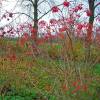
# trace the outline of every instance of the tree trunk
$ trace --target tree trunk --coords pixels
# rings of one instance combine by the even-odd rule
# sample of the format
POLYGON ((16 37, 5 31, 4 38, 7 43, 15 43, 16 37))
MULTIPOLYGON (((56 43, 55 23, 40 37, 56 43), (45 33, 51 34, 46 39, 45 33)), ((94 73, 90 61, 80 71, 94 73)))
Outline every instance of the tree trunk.
POLYGON ((37 5, 38 1, 36 0, 34 0, 34 24, 33 28, 37 29, 36 30, 35 34, 34 35, 34 41, 37 45, 38 32, 38 3, 37 5))
POLYGON ((93 35, 93 31, 92 33, 93 29, 94 17, 94 4, 95 0, 88 0, 89 5, 89 9, 92 14, 89 18, 89 24, 87 30, 86 44, 86 50, 87 48, 86 53, 87 59, 91 58, 90 57, 90 49, 93 35))
POLYGON ((89 18, 89 24, 87 30, 87 41, 90 42, 92 41, 92 34, 93 36, 92 32, 93 28, 94 16, 94 4, 95 0, 88 0, 89 5, 89 9, 92 14, 89 18))

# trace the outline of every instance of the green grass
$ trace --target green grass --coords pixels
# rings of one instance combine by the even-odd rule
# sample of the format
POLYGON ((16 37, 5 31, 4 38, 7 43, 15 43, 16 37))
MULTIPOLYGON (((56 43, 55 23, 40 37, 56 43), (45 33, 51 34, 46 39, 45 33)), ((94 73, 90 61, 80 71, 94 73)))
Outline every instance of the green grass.
POLYGON ((100 64, 96 64, 95 68, 94 69, 94 73, 98 75, 100 75, 100 64))
MULTIPOLYGON (((10 84, 9 89, 10 87, 11 91, 4 93, 0 96, 0 100, 66 100, 66 98, 69 100, 99 100, 99 96, 100 90, 99 91, 100 85, 100 63, 96 64, 95 67, 91 68, 89 64, 91 62, 85 63, 84 60, 81 60, 79 59, 83 57, 78 55, 84 55, 83 50, 80 45, 76 44, 78 46, 78 50, 75 51, 75 52, 78 57, 78 62, 77 59, 74 63, 72 60, 68 62, 61 59, 58 59, 62 53, 61 51, 62 47, 61 44, 55 44, 52 46, 51 46, 48 44, 44 44, 39 46, 39 48, 45 51, 50 57, 46 57, 39 55, 35 57, 24 55, 24 52, 27 51, 27 47, 21 48, 20 46, 16 45, 16 40, 11 40, 7 39, 3 40, 0 40, 0 47, 1 45, 0 52, 0 88, 1 90, 3 86, 8 86, 6 85, 10 84), (77 76, 74 69, 76 68, 80 72, 80 76, 82 79, 82 83, 88 85, 88 91, 84 91, 81 89, 74 94, 72 94, 72 91, 77 87, 72 86, 72 83, 77 80, 77 76), (7 51, 6 48, 9 45, 13 45, 12 52, 16 53, 17 59, 17 60, 12 62, 7 58, 5 61, 7 51), (65 82, 68 83, 69 90, 68 91, 64 91, 62 87, 62 86, 65 82), (69 67, 69 63, 70 65, 72 67, 69 67), (80 54, 77 53, 80 51, 80 54)), ((93 54, 97 55, 99 51, 97 53, 94 49, 93 51, 93 54)), ((79 84, 81 85, 80 81, 79 84)), ((95 56, 93 55, 92 55, 93 57, 95 56)))

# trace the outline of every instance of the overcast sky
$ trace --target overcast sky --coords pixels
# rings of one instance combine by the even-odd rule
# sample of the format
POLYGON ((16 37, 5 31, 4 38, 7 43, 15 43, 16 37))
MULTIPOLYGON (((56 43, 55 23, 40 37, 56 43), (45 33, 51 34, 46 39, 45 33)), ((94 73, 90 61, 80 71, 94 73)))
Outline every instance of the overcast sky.
MULTIPOLYGON (((22 7, 21 5, 20 7, 20 2, 17 2, 17 0, 6 0, 8 1, 4 0, 2 3, 2 6, 0 3, 0 15, 1 17, 3 13, 4 14, 6 11, 11 12, 22 12, 32 15, 32 12, 29 7, 26 7, 24 6, 29 4, 29 2, 24 2, 22 7)), ((60 4, 65 0, 48 0, 50 5, 49 7, 47 1, 46 3, 42 3, 39 7, 40 12, 44 13, 45 12, 50 9, 50 6, 54 6, 55 5, 60 4)), ((23 15, 22 16, 17 18, 15 21, 17 24, 25 21, 29 21, 29 18, 27 16, 23 15)), ((53 14, 50 12, 49 14, 43 17, 43 19, 45 19, 47 21, 52 18, 56 18, 59 16, 57 14, 53 14)), ((87 0, 75 0, 79 3, 82 3, 80 2, 84 3, 84 8, 88 8, 87 0)), ((12 20, 8 21, 5 19, 0 21, 0 26, 3 26, 10 22, 12 20)), ((83 13, 82 16, 83 21, 85 18, 86 20, 87 15, 86 17, 86 13, 83 13)), ((39 14, 39 18, 41 15, 43 14, 39 14)), ((15 15, 16 18, 18 15, 15 15)), ((34 11, 33 8, 32 10, 34 11)), ((98 9, 97 10, 98 12, 98 9)))

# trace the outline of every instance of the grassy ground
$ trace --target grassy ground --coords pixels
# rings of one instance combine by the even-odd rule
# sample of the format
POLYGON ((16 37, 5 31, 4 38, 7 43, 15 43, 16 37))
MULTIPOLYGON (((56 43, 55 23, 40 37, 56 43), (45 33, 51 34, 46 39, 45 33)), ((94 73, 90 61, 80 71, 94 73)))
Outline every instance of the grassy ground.
MULTIPOLYGON (((23 47, 23 48, 17 45, 16 44, 16 40, 2 39, 0 41, 0 95, 0 100, 100 100, 100 64, 98 61, 92 68, 91 62, 92 60, 85 62, 82 57, 84 57, 84 53, 80 43, 78 41, 75 45, 76 49, 75 48, 74 54, 76 55, 76 59, 75 61, 71 60, 67 61, 62 58, 61 54, 63 54, 62 50, 62 46, 57 44, 54 44, 54 46, 51 46, 47 44, 44 44, 38 47, 42 51, 34 57, 30 54, 29 54, 24 53, 29 51, 30 49, 27 48, 27 46, 23 47), (13 56, 13 59, 11 59, 12 55, 16 54, 16 56, 13 56)), ((91 59, 95 59, 100 53, 99 48, 94 49, 93 45, 92 50, 91 59)))

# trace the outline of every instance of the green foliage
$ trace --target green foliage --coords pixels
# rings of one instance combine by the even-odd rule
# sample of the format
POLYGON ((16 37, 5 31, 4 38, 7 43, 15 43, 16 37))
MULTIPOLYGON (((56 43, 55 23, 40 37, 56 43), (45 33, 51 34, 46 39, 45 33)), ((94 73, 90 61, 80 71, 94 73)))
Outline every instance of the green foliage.
POLYGON ((96 64, 94 70, 93 68, 93 73, 97 75, 100 75, 100 64, 96 64))
POLYGON ((59 45, 53 45, 49 47, 48 48, 48 55, 53 59, 55 59, 60 58, 61 54, 61 46, 59 45))
POLYGON ((74 50, 74 55, 77 60, 83 60, 85 55, 85 50, 83 45, 81 41, 77 41, 73 44, 74 50))
MULTIPOLYGON (((61 54, 62 49, 62 45, 60 44, 51 44, 53 45, 45 44, 41 45, 39 48, 45 51, 46 51, 49 56, 50 57, 43 57, 40 55, 35 58, 34 57, 25 55, 24 52, 28 50, 27 46, 24 46, 23 48, 18 45, 16 45, 16 41, 8 40, 1 40, 0 43, 1 51, 4 50, 4 57, 0 56, 0 92, 4 86, 10 84, 12 85, 8 87, 12 90, 5 93, 4 93, 0 96, 0 100, 48 100, 66 100, 67 97, 68 99, 69 100, 95 100, 99 98, 98 93, 100 85, 99 86, 100 80, 98 77, 100 77, 100 64, 97 64, 94 68, 90 68, 90 63, 92 62, 85 63, 83 60, 85 55, 84 54, 85 50, 83 45, 81 41, 76 41, 74 44, 74 56, 76 56, 76 60, 75 61, 69 60, 69 62, 62 60, 64 59, 58 59, 61 57, 62 53, 61 54), (82 83, 86 83, 88 86, 88 91, 82 91, 82 89, 78 91, 74 94, 72 94, 72 91, 76 88, 72 86, 72 82, 76 80, 77 78, 79 79, 80 78, 82 82, 82 83), (17 57, 16 61, 10 61, 8 58, 6 59, 7 48, 8 44, 12 46, 11 50, 11 54, 13 52, 15 53, 17 57), (67 82, 69 90, 65 91, 62 89, 62 85, 67 82), (77 68, 77 72, 78 74, 76 76, 75 68, 77 68), (93 78, 93 82, 91 78, 91 76, 93 78)), ((93 50, 91 50, 91 57, 98 56, 99 52, 99 49, 94 46, 93 45, 93 50)))

